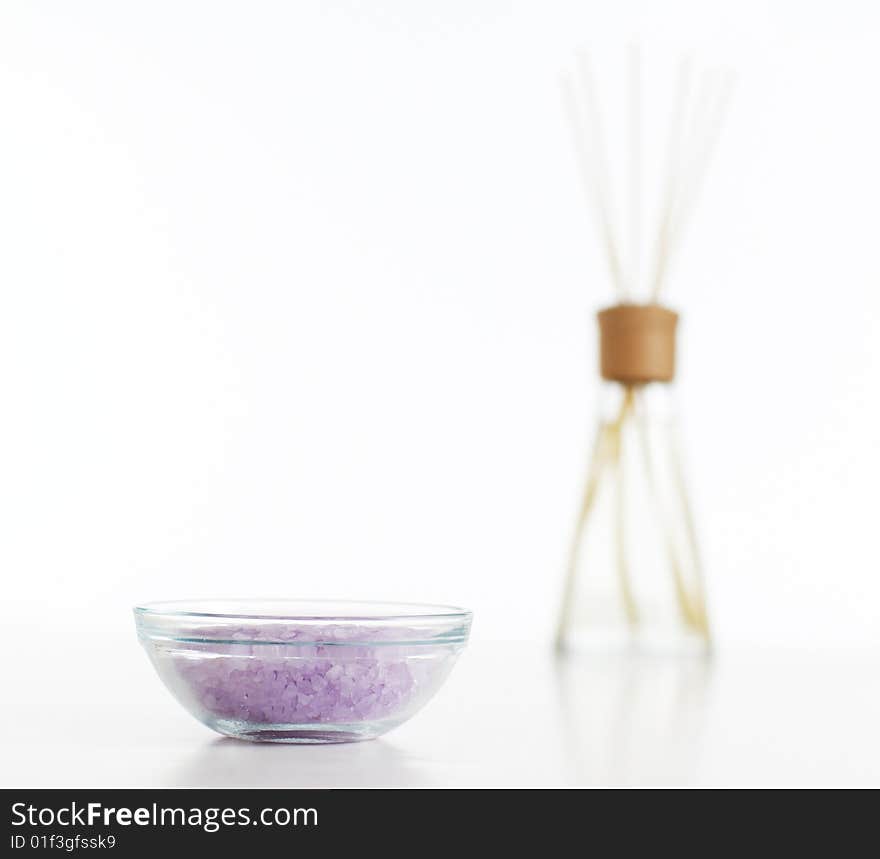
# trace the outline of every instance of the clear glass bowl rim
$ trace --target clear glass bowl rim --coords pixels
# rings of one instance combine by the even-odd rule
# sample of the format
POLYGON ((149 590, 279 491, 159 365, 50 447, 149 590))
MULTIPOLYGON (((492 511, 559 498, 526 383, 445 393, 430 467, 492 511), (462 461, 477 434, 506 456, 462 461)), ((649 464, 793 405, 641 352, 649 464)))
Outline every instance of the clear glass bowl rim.
POLYGON ((261 621, 265 620, 282 621, 360 622, 381 621, 421 621, 457 619, 466 619, 472 616, 471 611, 456 606, 429 604, 358 600, 281 598, 269 599, 251 598, 210 598, 144 602, 134 606, 135 615, 166 617, 201 617, 225 620, 261 621), (361 613, 342 613, 338 611, 327 613, 306 612, 292 613, 253 611, 220 611, 198 610, 196 606, 238 605, 245 607, 271 604, 287 607, 305 606, 356 607, 361 613), (392 611, 379 611, 380 607, 392 611), (367 611, 372 606, 373 612, 367 611))
POLYGON ((274 599, 217 599, 174 600, 143 603, 133 607, 139 636, 152 640, 228 644, 269 644, 299 646, 310 644, 332 644, 336 646, 385 645, 396 644, 419 645, 464 643, 469 635, 472 611, 452 606, 428 604, 355 600, 282 598, 274 599), (379 641, 367 637, 363 641, 348 639, 336 640, 323 634, 327 626, 345 626, 350 624, 367 629, 384 629, 391 634, 379 641), (272 636, 270 628, 291 625, 316 629, 315 634, 293 640, 272 636), (241 639, 237 626, 260 628, 270 633, 269 637, 241 639), (227 637, 226 630, 237 632, 235 637, 227 637))

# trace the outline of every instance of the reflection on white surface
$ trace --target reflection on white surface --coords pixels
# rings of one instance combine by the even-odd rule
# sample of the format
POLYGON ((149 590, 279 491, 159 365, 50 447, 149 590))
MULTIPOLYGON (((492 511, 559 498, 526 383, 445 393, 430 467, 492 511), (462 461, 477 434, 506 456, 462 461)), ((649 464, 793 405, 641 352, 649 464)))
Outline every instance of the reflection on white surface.
POLYGON ((566 782, 577 784, 674 784, 691 782, 696 774, 711 687, 712 661, 696 657, 681 660, 632 656, 606 657, 585 654, 556 657, 554 665, 564 746, 567 752, 566 782))
POLYGON ((426 786, 430 785, 430 775, 414 760, 384 739, 354 743, 318 745, 257 744, 226 738, 218 738, 206 742, 167 772, 162 781, 170 786, 194 786, 293 787, 304 786, 331 787, 341 785, 349 787, 426 786))
MULTIPOLYGON (((168 694, 135 642, 109 650, 83 635, 66 637, 63 655, 53 635, 29 639, 25 658, 10 659, 4 664, 6 688, 13 691, 0 708, 0 783, 4 786, 553 786, 576 785, 880 785, 880 746, 876 738, 880 715, 880 653, 869 651, 759 651, 724 653, 713 661, 638 658, 554 657, 547 645, 475 643, 467 649, 438 695, 406 724, 379 739, 362 743, 318 746, 261 745, 220 738, 196 722, 168 694)), ((0 630, 0 648, 10 655, 22 639, 10 626, 0 630)))

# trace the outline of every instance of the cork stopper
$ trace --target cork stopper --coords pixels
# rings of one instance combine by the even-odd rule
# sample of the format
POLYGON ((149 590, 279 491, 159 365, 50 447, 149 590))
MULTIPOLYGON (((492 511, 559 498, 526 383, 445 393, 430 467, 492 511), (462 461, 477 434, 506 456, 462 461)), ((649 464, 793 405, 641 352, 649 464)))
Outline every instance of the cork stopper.
POLYGON ((597 314, 600 332, 600 371, 603 379, 628 384, 639 384, 651 382, 668 382, 673 379, 675 371, 675 336, 678 314, 657 304, 646 305, 622 304, 604 309, 597 314))

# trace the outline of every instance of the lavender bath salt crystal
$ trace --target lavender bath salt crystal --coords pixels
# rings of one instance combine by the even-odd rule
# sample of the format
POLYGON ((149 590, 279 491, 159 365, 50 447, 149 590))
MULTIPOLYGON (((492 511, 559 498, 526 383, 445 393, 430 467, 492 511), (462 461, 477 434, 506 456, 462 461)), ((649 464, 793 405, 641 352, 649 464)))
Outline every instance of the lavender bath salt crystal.
POLYGON ((377 646, 362 644, 340 646, 346 639, 359 641, 376 636, 376 631, 332 627, 322 630, 242 629, 239 634, 251 642, 264 638, 274 640, 283 635, 293 642, 306 632, 313 641, 317 632, 321 640, 331 640, 332 644, 306 644, 292 648, 288 645, 260 644, 226 645, 221 654, 215 646, 212 657, 194 659, 184 653, 174 657, 175 667, 189 691, 206 710, 218 717, 261 723, 293 723, 352 722, 387 718, 407 704, 417 687, 417 672, 407 664, 405 648, 393 645, 377 646))

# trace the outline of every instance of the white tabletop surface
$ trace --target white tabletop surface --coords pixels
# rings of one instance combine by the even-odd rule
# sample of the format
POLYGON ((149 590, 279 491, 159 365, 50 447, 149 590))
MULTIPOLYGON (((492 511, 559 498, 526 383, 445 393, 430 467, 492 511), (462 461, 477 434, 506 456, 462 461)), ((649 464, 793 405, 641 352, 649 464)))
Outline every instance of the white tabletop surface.
POLYGON ((408 723, 376 741, 326 746, 259 745, 221 738, 191 719, 164 689, 131 634, 102 636, 26 634, 7 625, 1 638, 6 679, 0 726, 0 782, 4 786, 454 786, 678 785, 880 785, 880 654, 863 652, 725 651, 709 662, 662 659, 555 659, 548 646, 473 642, 436 698, 408 723))

